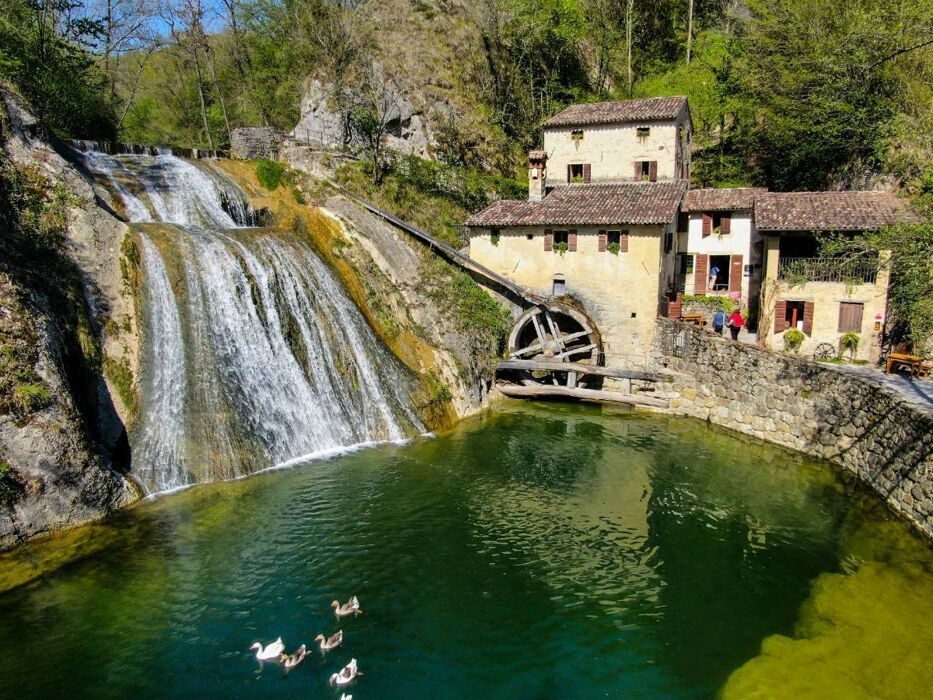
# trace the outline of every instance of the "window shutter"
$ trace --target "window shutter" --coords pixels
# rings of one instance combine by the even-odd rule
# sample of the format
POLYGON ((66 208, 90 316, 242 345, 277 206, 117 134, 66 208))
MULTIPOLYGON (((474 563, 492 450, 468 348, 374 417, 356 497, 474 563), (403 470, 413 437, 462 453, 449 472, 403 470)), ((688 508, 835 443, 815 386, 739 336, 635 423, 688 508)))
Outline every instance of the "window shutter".
POLYGON ((860 303, 842 302, 839 309, 839 315, 838 332, 843 333, 853 332, 857 334, 861 332, 864 305, 860 303))
POLYGON ((570 230, 568 233, 568 252, 575 252, 577 249, 577 230, 570 230))
POLYGON ((720 230, 722 234, 726 234, 730 233, 731 229, 731 217, 730 213, 725 215, 721 216, 720 230))
POLYGON ((652 183, 657 181, 657 161, 649 161, 649 179, 652 183))
POLYGON ((572 181, 572 168, 570 164, 568 164, 567 167, 567 183, 571 183, 572 181))
POLYGON ((708 276, 708 255, 697 255, 695 257, 694 271, 695 269, 695 294, 704 294, 707 292, 708 276))
POLYGON ((743 262, 743 256, 739 255, 733 255, 731 258, 731 267, 729 281, 729 292, 735 292, 740 293, 742 286, 743 262))
POLYGON ((587 163, 583 165, 583 183, 591 183, 591 164, 587 163))
POLYGON ((641 178, 642 169, 640 161, 634 161, 634 168, 633 179, 640 182, 641 178))
POLYGON ((705 213, 701 216, 703 216, 702 230, 702 237, 707 237, 711 235, 712 227, 712 215, 705 213))
POLYGON ((620 235, 620 252, 628 252, 629 246, 629 231, 622 231, 620 235))
POLYGON ((553 231, 550 229, 546 229, 544 233, 544 251, 548 252, 553 250, 553 231))
POLYGON ((814 302, 808 301, 804 303, 803 328, 803 332, 808 336, 812 335, 814 308, 814 302))
POLYGON ((606 252, 607 248, 607 232, 604 230, 600 230, 598 233, 598 252, 606 252))
POLYGON ((787 329, 786 320, 787 305, 785 300, 778 300, 775 305, 775 310, 774 333, 780 333, 787 329))

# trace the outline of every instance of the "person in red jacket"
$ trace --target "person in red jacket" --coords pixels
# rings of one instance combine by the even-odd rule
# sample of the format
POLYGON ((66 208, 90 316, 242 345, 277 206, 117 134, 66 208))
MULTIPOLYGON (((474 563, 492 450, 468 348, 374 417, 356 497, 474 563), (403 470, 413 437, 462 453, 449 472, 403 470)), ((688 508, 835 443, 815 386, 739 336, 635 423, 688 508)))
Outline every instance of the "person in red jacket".
POLYGON ((737 341, 740 330, 744 326, 745 320, 740 310, 737 308, 728 316, 727 324, 730 329, 732 340, 737 341))

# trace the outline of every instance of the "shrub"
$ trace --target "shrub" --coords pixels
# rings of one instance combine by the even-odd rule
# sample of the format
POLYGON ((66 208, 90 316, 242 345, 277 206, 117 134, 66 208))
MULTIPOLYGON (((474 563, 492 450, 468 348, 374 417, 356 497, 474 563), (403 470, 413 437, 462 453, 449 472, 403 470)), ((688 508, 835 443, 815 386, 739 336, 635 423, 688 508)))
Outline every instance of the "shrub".
POLYGON ((785 351, 798 352, 806 336, 800 330, 792 329, 785 333, 784 338, 784 347, 785 351))
POLYGON ((607 243, 607 251, 614 255, 619 255, 621 247, 619 243, 615 242, 607 243))
POLYGON ((9 507, 19 499, 23 494, 25 489, 16 472, 6 461, 0 461, 0 505, 9 507))
POLYGON ((261 159, 256 162, 255 173, 258 181, 264 188, 270 191, 276 190, 282 182, 286 173, 286 166, 277 162, 265 159, 261 159))
POLYGON ((735 302, 727 297, 721 296, 695 295, 686 295, 682 298, 685 305, 691 303, 706 305, 714 308, 723 310, 727 314, 731 313, 735 307, 735 302))
POLYGON ((854 358, 860 342, 859 336, 856 333, 850 332, 845 334, 840 338, 839 345, 839 351, 840 357, 847 350, 850 354, 850 358, 854 358))
POLYGON ((40 384, 28 383, 17 385, 13 390, 13 397, 14 403, 19 410, 26 413, 41 409, 51 401, 51 394, 47 388, 40 384))

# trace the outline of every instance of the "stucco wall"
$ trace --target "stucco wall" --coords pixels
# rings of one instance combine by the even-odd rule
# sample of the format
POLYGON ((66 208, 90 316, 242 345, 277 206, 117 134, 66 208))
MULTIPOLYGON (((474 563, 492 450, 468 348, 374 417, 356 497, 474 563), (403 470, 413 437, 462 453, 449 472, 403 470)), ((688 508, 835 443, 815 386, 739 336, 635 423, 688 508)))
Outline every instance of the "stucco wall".
POLYGON ((820 343, 831 343, 837 351, 842 334, 838 330, 840 302, 856 302, 864 304, 859 346, 855 358, 875 362, 881 357, 882 330, 875 330, 875 318, 880 315, 882 328, 886 309, 889 276, 886 270, 879 271, 875 283, 847 285, 841 282, 813 282, 797 285, 778 279, 778 266, 779 262, 778 237, 769 235, 765 240, 766 244, 765 277, 763 281, 761 313, 759 327, 759 338, 763 347, 779 350, 783 349, 785 332, 774 333, 776 304, 779 300, 813 302, 814 308, 812 334, 806 337, 799 351, 801 355, 812 355, 820 343))
POLYGON ((598 251, 598 227, 577 227, 577 251, 562 254, 544 250, 544 227, 501 228, 498 245, 493 245, 489 230, 475 229, 470 237, 470 256, 478 262, 543 296, 552 296, 554 276, 561 275, 566 281, 567 292, 581 301, 602 334, 607 363, 614 366, 642 366, 653 337, 658 306, 663 237, 661 226, 622 227, 630 233, 628 251, 617 254, 598 251))
POLYGON ((933 538, 933 412, 918 408, 869 380, 809 361, 719 338, 686 324, 658 318, 653 357, 656 367, 674 371, 673 383, 658 387, 670 396, 672 411, 703 419, 734 430, 835 462, 852 472, 884 498, 889 506, 933 538))
MULTIPOLYGON (((681 251, 693 255, 699 254, 712 255, 743 255, 743 265, 761 265, 762 255, 753 245, 762 239, 755 229, 750 211, 733 211, 731 215, 730 233, 721 236, 713 232, 704 238, 702 234, 703 216, 702 212, 694 212, 689 215, 687 235, 680 234, 681 251)), ((757 292, 757 279, 761 274, 761 268, 757 268, 750 277, 745 277, 743 268, 741 298, 746 307, 750 297, 757 292)), ((684 293, 688 295, 695 293, 695 278, 693 274, 686 276, 684 293)))
POLYGON ((685 144, 678 155, 677 131, 678 124, 686 125, 685 119, 678 122, 672 120, 664 122, 648 122, 636 124, 549 128, 544 131, 544 149, 548 155, 547 174, 549 187, 567 182, 567 164, 591 163, 591 182, 620 181, 633 181, 633 162, 654 160, 658 162, 657 180, 675 179, 679 176, 678 167, 682 159, 689 161, 689 148, 685 144), (641 139, 637 136, 636 129, 645 126, 651 129, 648 137, 641 139), (570 136, 575 129, 582 129, 584 136, 577 142, 570 136))

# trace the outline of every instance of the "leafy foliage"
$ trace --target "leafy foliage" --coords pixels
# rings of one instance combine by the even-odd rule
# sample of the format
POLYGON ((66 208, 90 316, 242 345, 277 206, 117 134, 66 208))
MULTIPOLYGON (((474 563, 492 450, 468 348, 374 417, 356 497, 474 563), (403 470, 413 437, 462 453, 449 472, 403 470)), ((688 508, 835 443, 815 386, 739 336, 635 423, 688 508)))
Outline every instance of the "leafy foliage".
POLYGON ((794 352, 794 353, 798 352, 805 338, 805 336, 802 331, 796 329, 792 329, 785 332, 783 340, 785 351, 794 352))
POLYGON ((888 341, 893 344, 904 343, 911 345, 918 354, 933 352, 933 298, 933 223, 928 222, 895 226, 853 237, 838 235, 825 237, 821 243, 821 255, 832 256, 840 260, 842 264, 849 264, 853 261, 863 260, 873 263, 880 272, 889 272, 891 279, 889 294, 889 318, 887 324, 888 341))
POLYGON ((73 0, 5 0, 0 18, 0 77, 7 79, 21 91, 44 124, 63 136, 107 139, 114 138, 116 130, 115 104, 106 85, 105 77, 84 45, 94 40, 102 30, 100 23, 74 12, 83 5, 73 0))
POLYGON ((277 189, 282 181, 287 169, 285 165, 281 163, 265 159, 261 159, 256 161, 255 172, 257 179, 262 186, 268 190, 273 191, 277 189))

